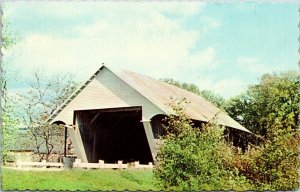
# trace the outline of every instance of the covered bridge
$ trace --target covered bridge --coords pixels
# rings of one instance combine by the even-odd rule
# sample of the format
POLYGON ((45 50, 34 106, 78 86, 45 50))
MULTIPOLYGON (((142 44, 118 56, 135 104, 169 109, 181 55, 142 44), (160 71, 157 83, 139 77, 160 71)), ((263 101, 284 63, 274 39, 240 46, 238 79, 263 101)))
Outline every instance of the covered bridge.
POLYGON ((172 109, 168 105, 171 101, 171 97, 177 99, 185 98, 190 102, 186 109, 186 114, 192 119, 199 122, 207 122, 216 116, 219 124, 235 129, 248 132, 248 130, 212 104, 201 97, 193 93, 143 75, 129 71, 116 69, 102 65, 98 71, 63 103, 49 118, 49 123, 62 123, 69 127, 69 133, 75 148, 75 154, 85 162, 96 162, 100 159, 110 162, 115 162, 121 160, 128 162, 138 161, 143 162, 150 162, 154 161, 156 154, 158 137, 161 133, 161 122, 163 117, 168 114, 172 113, 172 109))

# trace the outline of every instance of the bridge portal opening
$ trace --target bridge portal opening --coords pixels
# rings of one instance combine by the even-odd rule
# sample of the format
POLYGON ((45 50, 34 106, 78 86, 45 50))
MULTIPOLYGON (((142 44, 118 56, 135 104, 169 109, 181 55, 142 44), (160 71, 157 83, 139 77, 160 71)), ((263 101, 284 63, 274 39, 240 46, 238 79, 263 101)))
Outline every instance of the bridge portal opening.
POLYGON ((92 163, 96 163, 100 160, 103 160, 107 163, 115 163, 119 160, 123 160, 124 163, 139 161, 142 163, 154 162, 153 161, 143 125, 141 121, 142 117, 142 107, 126 107, 124 108, 111 108, 105 109, 85 110, 75 111, 75 121, 80 132, 85 151, 87 156, 88 162, 92 163))

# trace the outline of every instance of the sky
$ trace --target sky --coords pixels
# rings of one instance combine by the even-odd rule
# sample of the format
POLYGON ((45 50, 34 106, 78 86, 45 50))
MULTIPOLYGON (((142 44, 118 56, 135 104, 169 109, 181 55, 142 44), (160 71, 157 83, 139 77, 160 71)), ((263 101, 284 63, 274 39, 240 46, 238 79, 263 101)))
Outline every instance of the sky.
POLYGON ((9 65, 8 69, 17 74, 17 81, 12 81, 9 88, 14 91, 26 89, 26 83, 30 76, 32 70, 36 68, 44 69, 48 75, 52 75, 63 72, 73 73, 79 82, 86 80, 100 67, 102 63, 137 72, 157 79, 162 78, 171 78, 184 82, 196 84, 201 90, 208 89, 217 93, 226 98, 237 95, 246 90, 249 84, 257 83, 262 74, 291 70, 298 70, 299 55, 298 50, 299 24, 298 4, 292 3, 256 3, 252 2, 242 3, 213 3, 192 1, 142 2, 131 1, 99 2, 94 1, 36 2, 20 1, 11 3, 5 2, 3 11, 4 17, 9 23, 9 27, 18 37, 18 43, 8 50, 3 50, 4 59, 9 65))

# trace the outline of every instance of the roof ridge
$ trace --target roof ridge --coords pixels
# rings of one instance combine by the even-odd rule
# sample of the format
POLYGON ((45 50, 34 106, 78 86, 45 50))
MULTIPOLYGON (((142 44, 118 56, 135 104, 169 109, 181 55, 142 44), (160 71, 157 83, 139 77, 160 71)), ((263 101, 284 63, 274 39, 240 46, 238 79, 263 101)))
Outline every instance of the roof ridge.
MULTIPOLYGON (((109 70, 124 82, 129 86, 132 88, 145 98, 165 113, 169 113, 169 109, 168 111, 166 107, 159 106, 156 101, 154 101, 148 97, 143 93, 135 87, 129 82, 122 77, 122 74, 115 69, 117 68, 111 67, 113 68, 109 67, 109 68, 105 66, 108 70, 109 70)), ((124 72, 134 73, 134 74, 146 77, 152 79, 151 77, 128 70, 124 69, 118 68, 119 71, 124 72)))

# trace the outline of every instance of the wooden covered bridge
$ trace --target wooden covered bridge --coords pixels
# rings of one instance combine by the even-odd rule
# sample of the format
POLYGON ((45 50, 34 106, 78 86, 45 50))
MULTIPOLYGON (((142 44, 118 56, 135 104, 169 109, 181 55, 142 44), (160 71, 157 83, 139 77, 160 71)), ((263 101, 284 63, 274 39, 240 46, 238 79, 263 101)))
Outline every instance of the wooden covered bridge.
POLYGON ((153 162, 156 156, 158 136, 162 133, 161 123, 164 116, 173 112, 168 105, 171 101, 171 97, 177 99, 186 98, 190 103, 186 109, 186 114, 192 119, 199 122, 207 122, 216 116, 219 124, 235 129, 248 132, 249 131, 215 106, 198 95, 149 77, 129 71, 111 68, 103 65, 95 74, 76 91, 50 116, 49 123, 64 123, 68 128, 69 133, 74 146, 76 155, 84 162, 96 163, 100 159, 113 163, 121 160, 128 162, 139 161, 143 163, 153 162))

